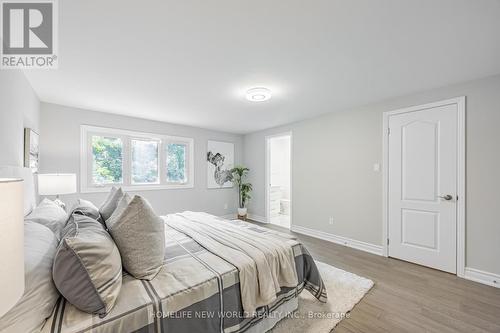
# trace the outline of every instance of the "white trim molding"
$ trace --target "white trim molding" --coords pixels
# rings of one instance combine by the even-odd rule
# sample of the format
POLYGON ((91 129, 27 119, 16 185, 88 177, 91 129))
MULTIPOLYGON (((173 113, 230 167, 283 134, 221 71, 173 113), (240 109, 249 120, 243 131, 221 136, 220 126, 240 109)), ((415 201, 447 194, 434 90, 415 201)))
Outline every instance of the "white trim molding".
POLYGON ((218 217, 229 220, 233 220, 237 219, 237 213, 235 212, 236 213, 222 215, 218 217))
POLYGON ((269 223, 267 219, 265 217, 258 215, 248 213, 248 214, 247 218, 254 221, 262 223, 269 223))
MULTIPOLYGON (((248 213, 247 218, 247 219, 262 223, 266 223, 267 224, 268 222, 265 217, 248 213)), ((218 217, 231 220, 236 220, 239 213, 235 212, 231 214, 226 214, 218 217)))
POLYGON ((458 197, 457 206, 457 224, 456 275, 459 277, 465 277, 465 222, 466 193, 465 189, 466 175, 465 171, 466 163, 465 153, 466 141, 466 97, 463 96, 437 102, 389 111, 383 113, 383 205, 383 237, 382 241, 383 247, 383 255, 389 257, 388 241, 389 237, 388 229, 388 204, 389 176, 388 172, 389 164, 389 151, 388 147, 389 141, 389 116, 394 115, 418 111, 447 105, 456 104, 458 111, 458 135, 457 139, 458 147, 457 170, 457 193, 458 197))
POLYGON ((468 267, 465 267, 465 273, 464 277, 465 279, 480 283, 498 288, 500 288, 500 275, 468 267))
POLYGON ((376 255, 383 256, 383 247, 369 243, 344 237, 321 231, 300 226, 294 225, 291 227, 291 231, 334 243, 346 246, 352 248, 367 252, 376 255))

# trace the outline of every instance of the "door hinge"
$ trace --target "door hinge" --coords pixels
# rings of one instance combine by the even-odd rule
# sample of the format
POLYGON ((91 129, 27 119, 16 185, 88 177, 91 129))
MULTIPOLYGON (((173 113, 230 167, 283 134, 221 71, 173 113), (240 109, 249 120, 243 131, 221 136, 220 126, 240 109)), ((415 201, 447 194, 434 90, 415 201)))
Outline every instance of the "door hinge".
POLYGON ((389 245, 389 238, 387 238, 387 245, 389 245))
POLYGON ((388 135, 392 134, 391 133, 391 131, 389 127, 388 129, 388 135))
POLYGON ((457 202, 459 200, 459 196, 457 194, 456 198, 457 202))

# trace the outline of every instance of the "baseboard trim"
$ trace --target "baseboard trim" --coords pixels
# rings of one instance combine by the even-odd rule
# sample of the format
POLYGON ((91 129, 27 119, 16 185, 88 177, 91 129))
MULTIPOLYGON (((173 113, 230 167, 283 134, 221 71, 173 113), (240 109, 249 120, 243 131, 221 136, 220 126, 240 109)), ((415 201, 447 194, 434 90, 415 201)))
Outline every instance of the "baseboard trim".
MULTIPOLYGON (((257 222, 264 223, 268 223, 266 218, 261 216, 252 214, 248 214, 247 217, 249 219, 257 222)), ((237 212, 236 212, 232 214, 228 214, 219 216, 221 218, 232 220, 238 219, 237 218, 237 212)))
POLYGON ((232 220, 237 218, 237 213, 232 213, 234 214, 228 214, 219 216, 220 218, 232 220))
POLYGON ((498 288, 500 288, 500 275, 468 267, 465 268, 465 273, 464 277, 465 279, 473 281, 484 284, 498 288))
MULTIPOLYGON (((369 243, 344 237, 313 229, 300 226, 295 226, 291 225, 291 231, 338 244, 370 253, 381 256, 383 256, 383 247, 369 243)), ((492 273, 469 267, 465 267, 465 273, 463 277, 465 279, 483 284, 498 288, 500 288, 500 275, 492 273)), ((248 219, 262 223, 268 223, 266 218, 262 216, 252 214, 248 214, 248 219)), ((237 219, 237 213, 220 216, 221 218, 232 219, 237 219)))
POLYGON ((248 213, 248 219, 258 222, 263 223, 268 223, 267 218, 259 215, 257 215, 248 213))
POLYGON ((338 244, 370 253, 381 256, 383 256, 383 247, 369 243, 340 236, 325 232, 299 226, 292 226, 291 229, 294 232, 317 238, 338 244))

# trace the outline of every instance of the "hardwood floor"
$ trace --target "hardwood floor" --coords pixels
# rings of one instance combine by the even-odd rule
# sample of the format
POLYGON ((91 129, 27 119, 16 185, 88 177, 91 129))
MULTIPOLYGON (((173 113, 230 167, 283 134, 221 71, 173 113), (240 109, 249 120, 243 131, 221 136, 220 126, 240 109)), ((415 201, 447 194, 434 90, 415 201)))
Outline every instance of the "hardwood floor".
POLYGON ((411 332, 468 332, 500 332, 500 289, 484 285, 459 278, 454 275, 399 260, 379 256, 303 235, 294 233, 280 227, 254 222, 258 225, 293 234, 300 238, 315 259, 339 268, 373 280, 376 284, 352 311, 350 318, 342 320, 334 331, 340 333, 411 332))

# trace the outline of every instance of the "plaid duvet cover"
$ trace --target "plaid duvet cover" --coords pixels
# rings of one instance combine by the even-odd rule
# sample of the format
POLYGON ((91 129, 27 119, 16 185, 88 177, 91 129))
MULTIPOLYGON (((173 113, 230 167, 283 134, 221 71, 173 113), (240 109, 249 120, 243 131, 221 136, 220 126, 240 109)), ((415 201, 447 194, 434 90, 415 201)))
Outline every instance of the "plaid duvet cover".
MULTIPOLYGON (((103 318, 80 311, 62 298, 58 302, 51 317, 47 320, 42 333, 127 332, 171 332, 180 333, 187 332, 227 333, 252 332, 263 321, 267 320, 279 310, 284 309, 289 312, 295 310, 286 307, 287 302, 296 301, 299 293, 306 289, 320 301, 326 302, 326 290, 315 263, 308 251, 298 240, 288 235, 241 221, 220 219, 221 223, 231 224, 235 228, 250 229, 254 232, 264 233, 290 245, 294 251, 296 269, 299 283, 295 288, 282 288, 273 304, 259 308, 257 316, 248 317, 244 314, 241 303, 239 277, 237 268, 216 254, 208 251, 186 235, 165 225, 166 240, 164 266, 158 275, 151 281, 138 280, 129 275, 124 275, 122 288, 115 306, 109 314, 103 318)), ((275 322, 283 318, 273 318, 275 322)))

